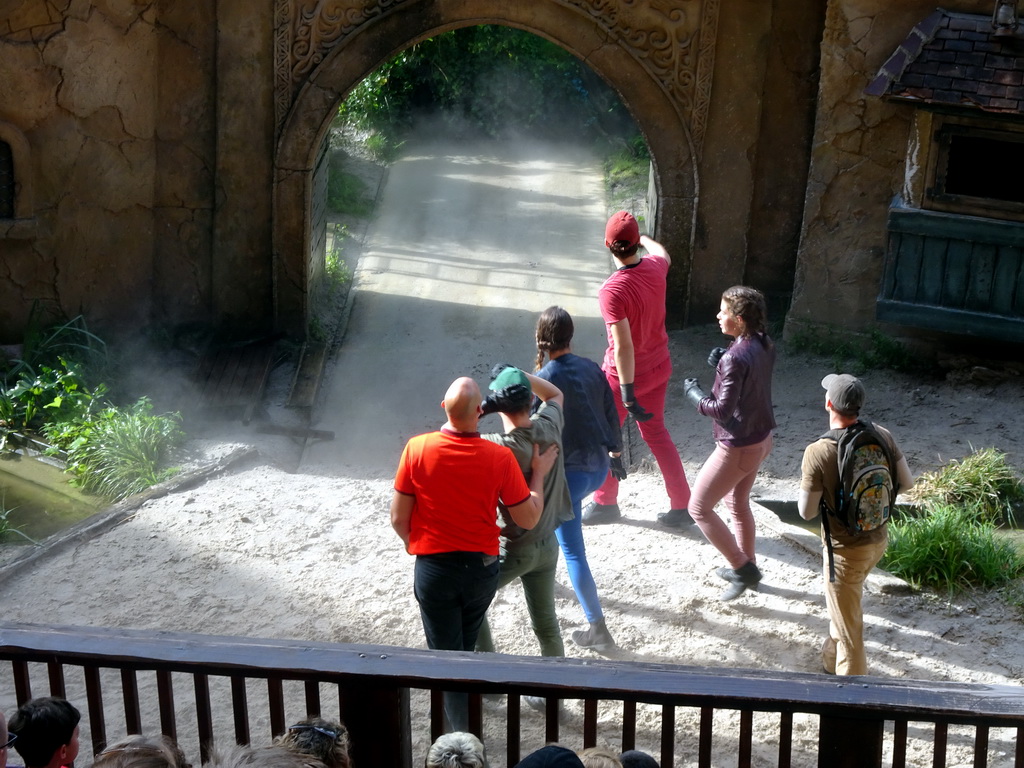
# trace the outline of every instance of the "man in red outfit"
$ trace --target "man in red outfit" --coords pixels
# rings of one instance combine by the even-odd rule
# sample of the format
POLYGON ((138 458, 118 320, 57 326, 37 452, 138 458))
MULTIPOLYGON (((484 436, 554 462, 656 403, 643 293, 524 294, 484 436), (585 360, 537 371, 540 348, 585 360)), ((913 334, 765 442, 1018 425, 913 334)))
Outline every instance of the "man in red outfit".
MULTIPOLYGON (((617 269, 603 284, 598 295, 601 313, 607 328, 608 346, 602 366, 612 390, 622 394, 617 406, 621 425, 629 412, 635 418, 641 435, 654 455, 662 473, 670 503, 669 511, 658 515, 659 523, 681 529, 694 523, 687 510, 690 490, 679 454, 664 422, 665 397, 672 370, 665 325, 667 278, 672 259, 662 245, 641 233, 636 219, 627 211, 619 211, 607 221, 605 243, 616 261, 617 269), (639 252, 640 245, 648 252, 643 257, 639 252)), ((611 473, 583 511, 583 523, 590 524, 613 522, 621 516, 617 501, 619 480, 611 473)))

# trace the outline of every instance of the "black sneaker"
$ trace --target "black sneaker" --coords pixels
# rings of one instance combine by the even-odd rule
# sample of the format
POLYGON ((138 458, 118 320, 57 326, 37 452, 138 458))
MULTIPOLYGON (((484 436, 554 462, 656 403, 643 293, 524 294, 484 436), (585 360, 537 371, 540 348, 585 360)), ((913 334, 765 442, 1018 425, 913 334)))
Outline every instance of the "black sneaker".
POLYGON ((665 513, 659 513, 657 517, 658 522, 664 526, 679 529, 684 529, 693 525, 694 521, 686 508, 674 508, 665 513))
POLYGON ((761 581, 762 574, 754 562, 749 561, 737 569, 720 569, 716 572, 730 584, 720 597, 721 601, 730 601, 738 597, 748 589, 756 589, 761 581))
POLYGON ((604 524, 614 522, 621 518, 621 513, 618 504, 600 504, 592 501, 584 507, 582 514, 582 523, 586 525, 604 524))

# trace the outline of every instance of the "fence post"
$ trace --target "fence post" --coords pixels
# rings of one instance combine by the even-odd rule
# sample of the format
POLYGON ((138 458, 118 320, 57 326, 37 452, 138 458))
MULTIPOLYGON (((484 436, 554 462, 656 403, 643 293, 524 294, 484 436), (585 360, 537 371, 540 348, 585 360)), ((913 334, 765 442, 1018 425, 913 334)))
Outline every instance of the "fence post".
POLYGON ((880 768, 882 759, 882 747, 884 720, 873 720, 834 717, 824 715, 820 717, 819 733, 818 768, 880 768))
POLYGON ((385 685, 378 686, 361 683, 344 683, 342 687, 340 716, 352 738, 352 763, 357 766, 393 766, 397 768, 412 768, 410 692, 408 688, 398 688, 385 685))

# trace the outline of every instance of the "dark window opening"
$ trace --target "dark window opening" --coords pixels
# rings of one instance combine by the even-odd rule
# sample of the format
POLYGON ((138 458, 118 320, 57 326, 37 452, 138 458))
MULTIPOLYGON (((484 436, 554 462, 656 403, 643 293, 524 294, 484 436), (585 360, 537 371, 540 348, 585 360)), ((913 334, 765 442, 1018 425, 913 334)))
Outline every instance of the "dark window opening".
POLYGON ((15 185, 13 155, 10 145, 0 140, 0 219, 14 219, 15 185))
POLYGON ((929 198, 946 210, 962 210, 969 213, 974 209, 983 215, 985 210, 1021 213, 1024 208, 1024 133, 986 129, 973 126, 946 123, 938 132, 936 138, 938 152, 934 172, 934 184, 929 190, 929 198))
POLYGON ((970 136, 951 136, 945 182, 945 193, 956 195, 963 195, 1022 203, 1024 199, 1024 144, 1019 140, 1007 140, 970 136))

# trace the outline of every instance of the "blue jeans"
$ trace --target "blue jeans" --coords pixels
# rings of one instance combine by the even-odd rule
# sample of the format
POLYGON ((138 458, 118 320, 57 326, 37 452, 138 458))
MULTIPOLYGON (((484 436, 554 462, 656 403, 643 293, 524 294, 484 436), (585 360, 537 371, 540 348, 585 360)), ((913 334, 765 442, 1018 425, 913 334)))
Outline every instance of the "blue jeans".
MULTIPOLYGON (((480 626, 497 589, 500 567, 497 558, 467 551, 417 556, 414 573, 414 593, 418 603, 428 648, 441 650, 474 651, 480 626)), ((452 731, 468 731, 468 695, 464 693, 444 692, 445 709, 452 731)))
POLYGON ((588 622, 592 623, 603 619, 603 613, 598 597, 596 585, 587 560, 582 528, 582 500, 598 489, 608 476, 608 469, 589 472, 566 470, 566 478, 569 489, 574 515, 573 519, 560 524, 555 533, 565 558, 567 570, 573 587, 588 622))

